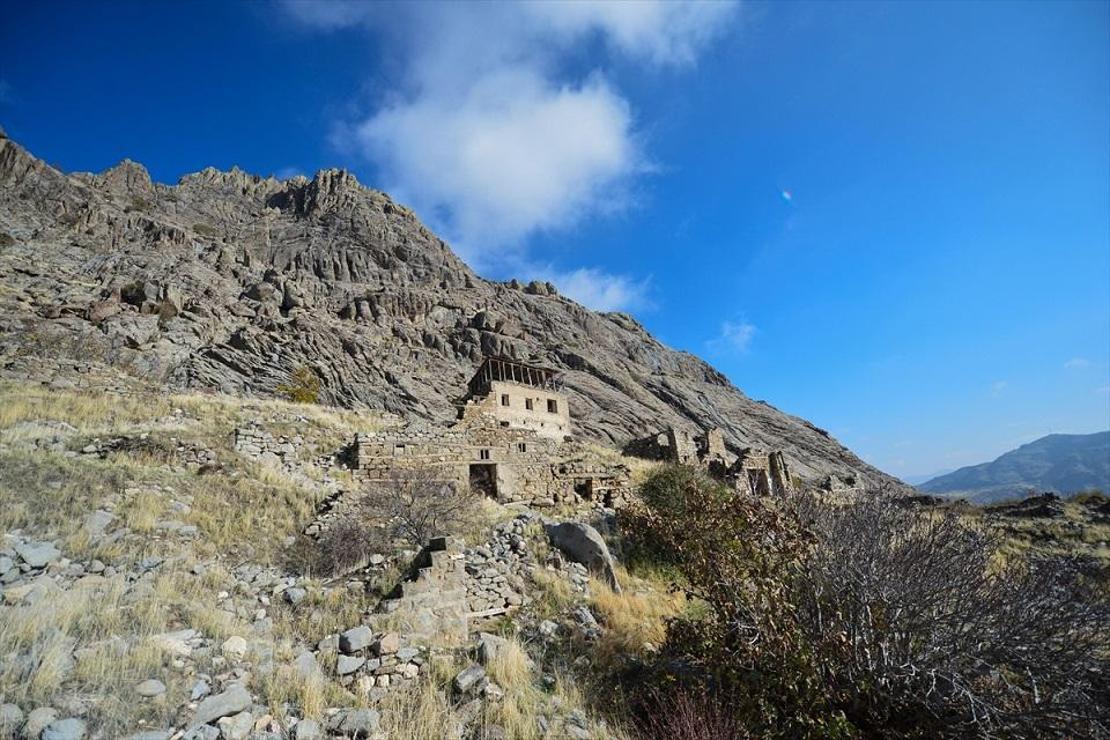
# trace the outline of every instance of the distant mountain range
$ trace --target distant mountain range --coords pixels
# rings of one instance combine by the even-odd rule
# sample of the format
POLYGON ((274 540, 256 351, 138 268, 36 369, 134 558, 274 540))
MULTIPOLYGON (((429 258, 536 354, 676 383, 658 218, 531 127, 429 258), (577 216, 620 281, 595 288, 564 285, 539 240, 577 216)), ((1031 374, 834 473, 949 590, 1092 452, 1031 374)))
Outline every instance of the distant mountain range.
POLYGON ((1004 454, 992 462, 965 467, 930 480, 917 486, 920 491, 951 496, 961 496, 978 503, 985 503, 1023 496, 1029 493, 1050 491, 1065 495, 1091 489, 1110 491, 1110 431, 1084 435, 1055 434, 1046 436, 1004 454))

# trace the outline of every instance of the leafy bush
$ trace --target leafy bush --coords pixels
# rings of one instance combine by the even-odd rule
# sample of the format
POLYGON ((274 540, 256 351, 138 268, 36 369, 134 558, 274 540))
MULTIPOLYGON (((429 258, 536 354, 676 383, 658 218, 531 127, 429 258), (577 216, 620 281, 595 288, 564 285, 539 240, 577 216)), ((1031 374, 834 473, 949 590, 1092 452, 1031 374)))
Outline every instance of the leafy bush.
POLYGON ((301 366, 291 374, 289 382, 276 387, 276 392, 289 401, 297 403, 308 403, 313 404, 318 402, 321 385, 320 379, 309 366, 301 366))
MULTIPOLYGON (((905 509, 878 491, 833 502, 803 494, 785 503, 737 494, 695 470, 671 467, 656 474, 643 486, 643 506, 624 514, 624 526, 643 552, 653 553, 678 568, 681 588, 706 605, 704 615, 673 620, 650 685, 697 687, 715 700, 713 712, 725 706, 752 734, 763 736, 995 736, 1096 735, 1107 732, 1110 691, 1107 687, 1110 615, 1105 592, 1090 584, 1078 564, 1066 560, 1004 561, 991 537, 965 524, 956 513, 905 509)), ((658 694, 641 690, 634 703, 641 718, 660 711, 658 694)))

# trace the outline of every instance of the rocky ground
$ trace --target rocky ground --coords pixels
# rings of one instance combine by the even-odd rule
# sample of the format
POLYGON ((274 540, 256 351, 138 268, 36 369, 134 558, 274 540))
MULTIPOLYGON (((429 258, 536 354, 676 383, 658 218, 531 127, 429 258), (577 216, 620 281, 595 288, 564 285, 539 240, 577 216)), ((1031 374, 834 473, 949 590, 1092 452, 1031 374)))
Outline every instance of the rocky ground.
POLYGON ((505 606, 509 611, 474 625, 467 639, 432 639, 407 633, 378 603, 414 553, 402 550, 374 556, 362 569, 334 578, 314 577, 295 566, 289 554, 324 502, 352 482, 335 454, 352 434, 389 420, 315 406, 191 394, 168 395, 124 377, 94 391, 6 380, 0 392, 0 738, 111 738, 520 737, 619 737, 621 733, 584 694, 592 661, 631 660, 661 641, 663 618, 681 608, 680 598, 620 570, 621 594, 551 547, 539 513, 493 505, 460 552, 470 608, 505 606), (255 450, 261 440, 283 450, 281 456, 255 450), (234 429, 254 429, 247 442, 234 429))
POLYGON ((242 396, 270 396, 299 369, 306 368, 320 381, 323 402, 434 420, 453 419, 455 401, 484 355, 501 355, 562 369, 576 429, 588 438, 614 446, 673 425, 691 431, 720 426, 733 449, 749 446, 784 450, 795 475, 814 480, 833 475, 858 484, 897 483, 862 461, 820 428, 748 397, 701 359, 663 346, 626 313, 595 313, 558 294, 549 283, 496 283, 481 279, 407 209, 336 169, 285 181, 211 169, 184 177, 175 187, 152 183, 143 166, 127 161, 101 174, 62 174, 0 134, 0 369, 10 377, 68 379, 73 362, 97 362, 180 389, 205 388, 242 396))

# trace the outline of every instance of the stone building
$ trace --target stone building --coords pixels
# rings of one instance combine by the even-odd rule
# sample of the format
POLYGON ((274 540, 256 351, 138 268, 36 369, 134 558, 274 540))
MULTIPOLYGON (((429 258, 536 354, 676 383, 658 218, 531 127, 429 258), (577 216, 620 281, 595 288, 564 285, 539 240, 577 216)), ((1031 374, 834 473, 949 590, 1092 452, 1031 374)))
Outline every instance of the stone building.
POLYGON ((468 392, 460 412, 460 418, 485 414, 493 417, 503 426, 516 429, 529 429, 542 436, 561 439, 570 433, 570 421, 567 397, 561 392, 556 371, 501 358, 491 357, 485 359, 468 384, 468 392))
POLYGON ((356 436, 352 450, 354 467, 363 480, 389 481, 399 469, 410 468, 433 469, 446 484, 473 489, 502 503, 525 502, 535 506, 588 503, 616 506, 630 493, 628 468, 605 462, 569 435, 570 421, 565 395, 558 391, 553 371, 506 360, 486 359, 470 383, 455 425, 445 428, 420 423, 356 436))
POLYGON ((648 459, 691 465, 703 465, 714 475, 740 490, 756 495, 784 495, 794 489, 784 455, 781 451, 768 452, 752 448, 743 448, 737 455, 727 449, 720 429, 708 429, 698 436, 672 427, 662 432, 630 442, 624 449, 627 454, 648 459))

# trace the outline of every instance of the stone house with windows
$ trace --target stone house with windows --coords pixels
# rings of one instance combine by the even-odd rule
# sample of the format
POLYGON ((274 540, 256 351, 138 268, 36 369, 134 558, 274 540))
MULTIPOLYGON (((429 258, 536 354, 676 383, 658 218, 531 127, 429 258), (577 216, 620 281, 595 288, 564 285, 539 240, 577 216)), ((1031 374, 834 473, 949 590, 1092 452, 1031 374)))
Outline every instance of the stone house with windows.
POLYGON ((560 390, 555 371, 500 358, 487 358, 474 375, 461 402, 458 421, 448 428, 417 424, 356 436, 353 447, 353 460, 358 476, 367 481, 388 480, 405 468, 434 468, 446 484, 473 489, 503 503, 525 502, 535 506, 596 503, 611 507, 620 504, 630 494, 629 468, 600 460, 589 448, 573 439, 566 396, 560 390))
POLYGON ((459 418, 464 420, 482 415, 493 416, 501 426, 516 429, 529 429, 544 437, 562 439, 570 433, 571 426, 567 397, 561 392, 557 373, 552 370, 501 358, 486 358, 468 384, 467 395, 462 401, 459 418))

